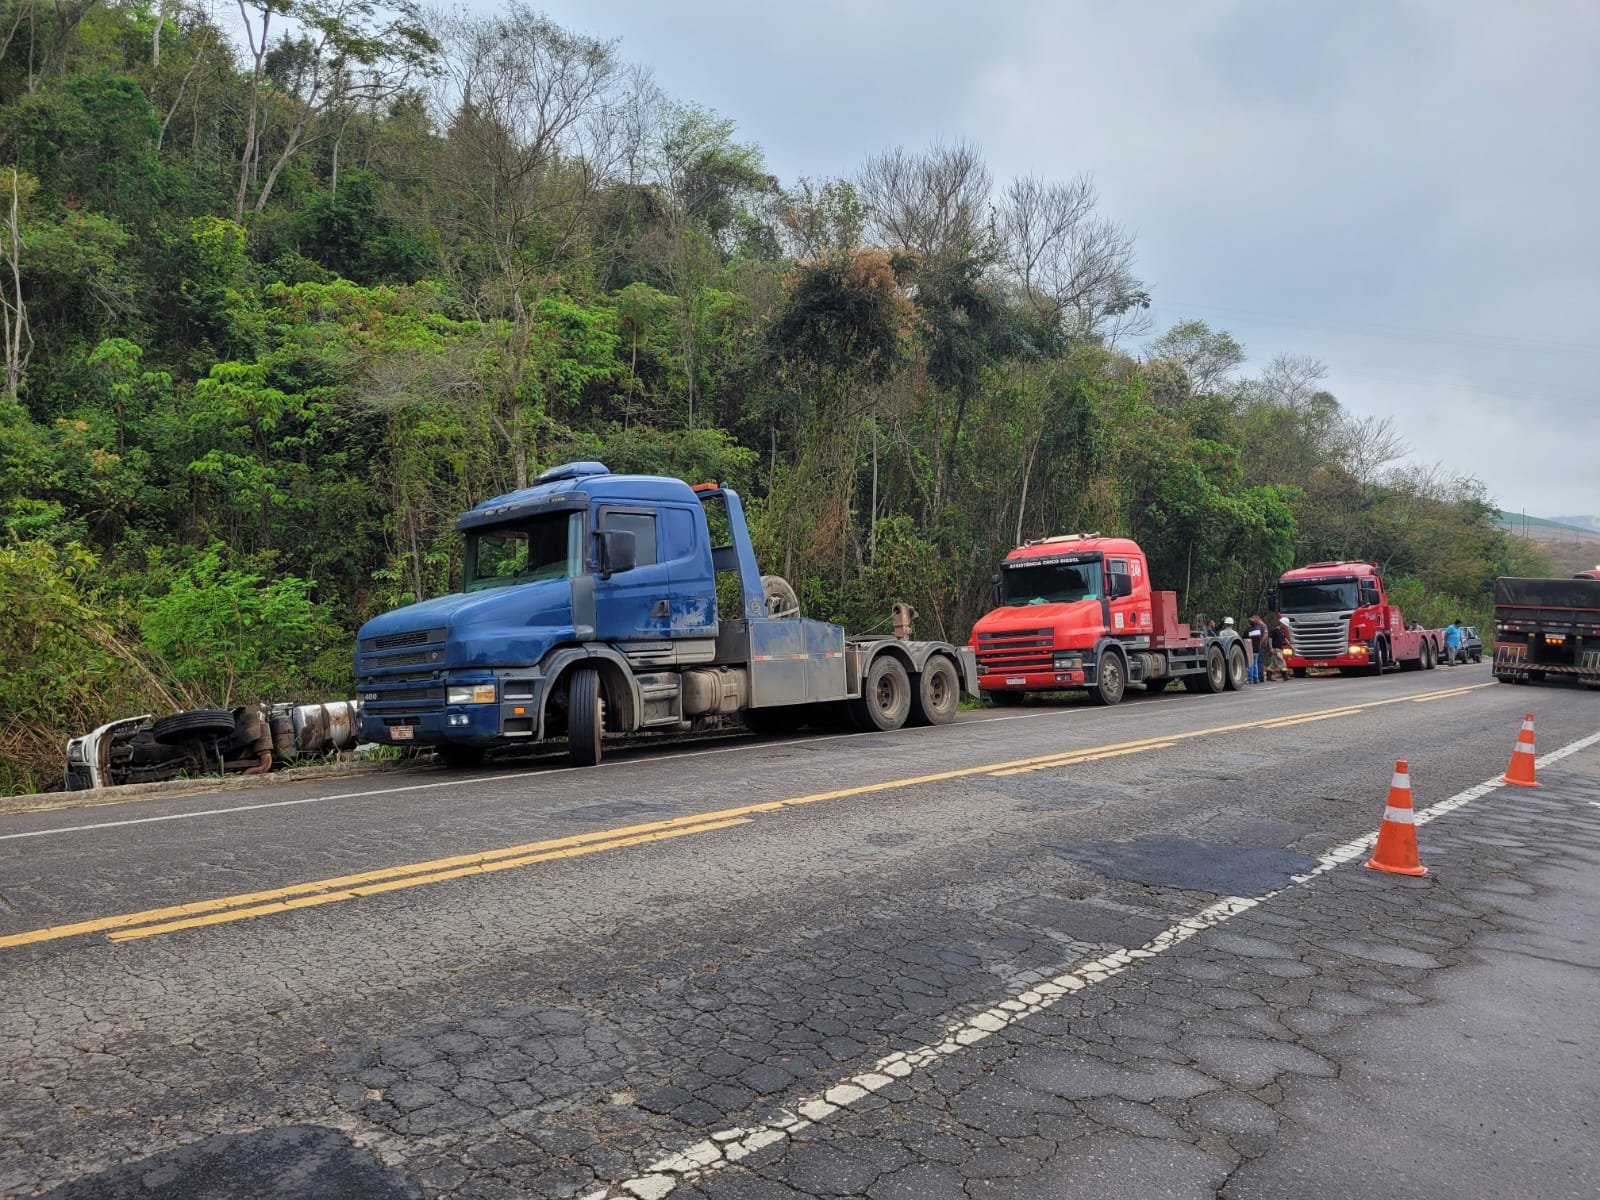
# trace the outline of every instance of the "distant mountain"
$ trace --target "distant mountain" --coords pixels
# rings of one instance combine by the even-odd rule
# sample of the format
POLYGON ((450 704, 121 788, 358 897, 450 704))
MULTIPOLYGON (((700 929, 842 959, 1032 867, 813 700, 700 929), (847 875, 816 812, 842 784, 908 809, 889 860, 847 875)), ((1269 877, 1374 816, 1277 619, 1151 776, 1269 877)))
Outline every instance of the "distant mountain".
POLYGON ((1552 535, 1562 533, 1593 534, 1600 533, 1600 519, 1593 517, 1559 518, 1549 519, 1501 510, 1499 514, 1499 525, 1514 531, 1520 531, 1525 528, 1531 532, 1536 530, 1552 535))

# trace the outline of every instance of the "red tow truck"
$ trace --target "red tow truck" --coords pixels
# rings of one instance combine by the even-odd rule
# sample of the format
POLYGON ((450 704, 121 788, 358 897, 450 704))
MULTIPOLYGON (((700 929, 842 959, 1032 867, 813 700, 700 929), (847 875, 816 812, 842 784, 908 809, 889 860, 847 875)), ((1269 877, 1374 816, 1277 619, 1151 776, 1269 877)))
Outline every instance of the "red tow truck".
POLYGON ((1361 561, 1318 562, 1289 571, 1280 578, 1272 603, 1288 623, 1291 646, 1285 653, 1286 666, 1299 678, 1312 668, 1337 668, 1343 673, 1379 674, 1397 667, 1404 670, 1433 669, 1443 652, 1443 631, 1408 626, 1398 605, 1389 602, 1378 564, 1361 561))
POLYGON ((1238 688, 1244 682, 1247 658, 1241 638, 1231 629, 1209 636, 1177 621, 1177 593, 1151 590, 1144 551, 1131 539, 1074 533, 1028 542, 1008 553, 994 581, 994 608, 975 624, 970 643, 978 661, 980 690, 995 705, 1017 705, 1028 691, 1087 690, 1092 700, 1104 705, 1119 704, 1130 684, 1159 692, 1173 679, 1182 679, 1188 690, 1206 693, 1238 688))

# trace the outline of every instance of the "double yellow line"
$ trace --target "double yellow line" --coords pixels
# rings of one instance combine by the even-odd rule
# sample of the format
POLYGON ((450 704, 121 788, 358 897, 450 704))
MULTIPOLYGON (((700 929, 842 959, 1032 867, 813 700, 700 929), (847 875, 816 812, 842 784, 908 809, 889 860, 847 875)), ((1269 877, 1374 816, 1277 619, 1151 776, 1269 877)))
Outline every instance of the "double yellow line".
POLYGON ((400 890, 750 824, 755 817, 799 806, 981 775, 999 778, 1165 749, 1187 740, 1253 729, 1272 729, 1347 716, 1387 704, 1436 700, 1492 685, 1481 684, 1289 716, 1280 716, 1138 740, 890 780, 665 820, 367 871, 281 887, 49 927, 0 936, 0 950, 100 933, 115 943, 287 912, 400 890))

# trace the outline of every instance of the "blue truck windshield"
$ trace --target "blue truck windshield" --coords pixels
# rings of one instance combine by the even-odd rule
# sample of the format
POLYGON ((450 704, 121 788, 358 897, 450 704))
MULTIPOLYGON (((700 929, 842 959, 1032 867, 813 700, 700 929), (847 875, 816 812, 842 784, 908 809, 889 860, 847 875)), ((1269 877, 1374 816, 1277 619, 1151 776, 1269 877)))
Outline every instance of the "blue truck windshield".
POLYGON ((1358 584, 1354 579, 1311 582, 1286 582, 1279 585, 1278 610, 1286 614, 1352 611, 1359 607, 1358 584))
POLYGON ((540 581, 575 577, 583 572, 583 534, 585 513, 575 511, 540 514, 506 525, 474 529, 467 534, 465 591, 474 591, 540 581))
POLYGON ((1074 564, 1050 563, 1046 564, 1007 566, 1000 573, 1001 604, 1008 606, 1022 606, 1034 604, 1063 603, 1102 598, 1102 565, 1098 562, 1085 562, 1074 564))

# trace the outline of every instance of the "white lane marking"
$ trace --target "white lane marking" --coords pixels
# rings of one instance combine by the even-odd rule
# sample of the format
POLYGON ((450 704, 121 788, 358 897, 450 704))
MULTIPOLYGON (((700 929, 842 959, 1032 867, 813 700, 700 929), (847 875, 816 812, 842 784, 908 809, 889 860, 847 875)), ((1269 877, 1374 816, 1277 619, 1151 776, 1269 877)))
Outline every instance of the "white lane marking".
MULTIPOLYGON (((682 1185, 741 1161, 851 1107, 868 1096, 983 1041, 1030 1016, 1053 1007, 1064 998, 1113 977, 1204 932, 1366 854, 1376 842, 1376 833, 1334 847, 1319 856, 1317 866, 1281 887, 1254 897, 1227 896, 1169 927, 1139 948, 1120 948, 1044 982, 1037 983, 987 1009, 948 1025, 941 1040, 879 1058, 867 1070, 839 1081, 819 1094, 801 1100, 763 1123, 717 1130, 708 1138, 651 1162, 638 1176, 586 1192, 579 1200, 661 1200, 682 1185)), ((1505 786, 1498 778, 1481 783, 1414 814, 1418 824, 1425 823, 1505 786)), ((1539 758, 1539 766, 1551 764, 1600 741, 1600 731, 1539 758)))
MULTIPOLYGON (((801 746, 862 737, 857 732, 766 741, 744 742, 738 745, 683 751, 667 750, 648 756, 603 763, 599 768, 586 768, 546 766, 523 772, 478 774, 462 778, 386 788, 241 805, 1 834, 0 841, 24 839, 172 821, 396 794, 416 791, 557 775, 575 770, 613 770, 686 758, 755 751, 787 746, 801 746)), ((1109 713, 1075 705, 1033 713, 980 718, 966 722, 965 728, 1017 720, 1032 720, 1070 716, 1093 718, 1097 725, 1139 719, 1138 712, 1182 698, 1175 692, 1171 697, 1143 701, 1134 712, 1109 713)), ((929 735, 929 728, 906 728, 875 736, 929 735)))

